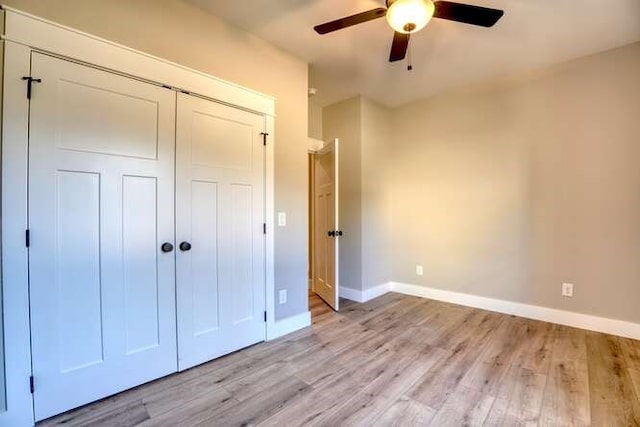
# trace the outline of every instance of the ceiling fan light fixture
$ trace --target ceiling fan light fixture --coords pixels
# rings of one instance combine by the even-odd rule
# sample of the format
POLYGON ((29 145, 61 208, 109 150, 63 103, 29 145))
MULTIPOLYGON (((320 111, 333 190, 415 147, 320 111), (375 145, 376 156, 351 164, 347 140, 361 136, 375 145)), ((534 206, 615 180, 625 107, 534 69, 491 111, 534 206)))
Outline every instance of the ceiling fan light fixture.
POLYGON ((389 25, 397 32, 405 34, 415 33, 425 27, 432 17, 435 10, 435 6, 431 0, 397 0, 389 5, 386 16, 389 25))

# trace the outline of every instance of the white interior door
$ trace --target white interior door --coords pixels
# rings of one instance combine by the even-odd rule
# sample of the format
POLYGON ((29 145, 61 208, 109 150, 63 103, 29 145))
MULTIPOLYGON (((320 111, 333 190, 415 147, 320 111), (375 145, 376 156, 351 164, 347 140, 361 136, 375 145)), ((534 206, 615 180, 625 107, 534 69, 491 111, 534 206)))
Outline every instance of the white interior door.
POLYGON ((265 151, 262 137, 265 127, 264 117, 200 98, 179 94, 177 106, 177 191, 176 230, 179 247, 177 255, 177 293, 179 369, 184 369, 264 340, 266 335, 265 313, 265 263, 264 208, 265 178, 264 173, 265 151))
POLYGON ((32 56, 32 75, 43 81, 34 85, 30 108, 29 170, 29 213, 30 241, 29 258, 35 416, 39 420, 168 374, 177 370, 175 303, 175 253, 161 251, 161 244, 174 240, 174 177, 175 95, 173 91, 34 52, 32 56))
POLYGON ((332 142, 326 144, 322 150, 315 154, 314 175, 314 242, 315 246, 314 255, 314 291, 335 310, 339 310, 339 286, 338 271, 339 242, 342 232, 339 228, 338 203, 338 190, 339 186, 338 165, 339 156, 338 147, 339 143, 337 139, 332 142))

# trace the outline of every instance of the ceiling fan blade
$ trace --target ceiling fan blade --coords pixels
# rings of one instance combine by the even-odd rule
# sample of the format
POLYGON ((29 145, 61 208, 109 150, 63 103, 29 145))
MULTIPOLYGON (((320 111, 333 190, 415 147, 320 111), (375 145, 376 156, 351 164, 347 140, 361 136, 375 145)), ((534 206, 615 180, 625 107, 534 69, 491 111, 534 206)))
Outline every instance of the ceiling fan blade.
POLYGON ((326 34, 338 30, 362 23, 385 16, 387 9, 383 8, 377 8, 375 9, 346 17, 322 24, 315 26, 314 29, 318 34, 326 34))
POLYGON ((446 1, 435 1, 435 11, 433 16, 438 18, 486 27, 491 27, 503 16, 504 11, 500 10, 446 1))
POLYGON ((404 59, 406 55, 409 42, 410 35, 397 32, 394 32, 394 36, 392 44, 390 53, 389 62, 399 61, 404 59))

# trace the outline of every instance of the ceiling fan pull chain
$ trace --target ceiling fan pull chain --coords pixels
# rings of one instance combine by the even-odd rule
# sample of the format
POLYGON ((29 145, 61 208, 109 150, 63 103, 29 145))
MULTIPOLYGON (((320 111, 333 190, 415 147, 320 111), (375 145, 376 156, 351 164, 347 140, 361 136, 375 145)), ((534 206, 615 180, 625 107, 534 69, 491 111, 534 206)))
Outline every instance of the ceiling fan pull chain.
POLYGON ((410 42, 410 35, 408 35, 408 64, 407 69, 408 71, 412 71, 413 70, 412 61, 412 46, 410 42))

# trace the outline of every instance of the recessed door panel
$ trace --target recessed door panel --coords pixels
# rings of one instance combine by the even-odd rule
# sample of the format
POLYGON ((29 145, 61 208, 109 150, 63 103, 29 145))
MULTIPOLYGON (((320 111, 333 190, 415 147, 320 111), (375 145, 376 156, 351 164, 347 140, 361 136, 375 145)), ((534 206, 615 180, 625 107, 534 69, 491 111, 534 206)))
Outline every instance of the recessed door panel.
POLYGON ((32 73, 41 79, 30 103, 29 173, 29 224, 31 239, 29 254, 32 359, 35 382, 34 404, 37 421, 168 374, 177 370, 175 303, 175 254, 161 252, 161 242, 174 242, 175 92, 42 54, 32 53, 32 73))
POLYGON ((255 312, 253 302, 255 296, 252 290, 254 278, 253 265, 253 238, 254 232, 253 228, 252 189, 251 185, 242 185, 234 184, 230 186, 231 192, 231 204, 230 208, 231 218, 231 238, 230 253, 231 273, 230 288, 234 291, 230 294, 232 303, 231 320, 234 325, 251 320, 255 312))
POLYGON ((197 336, 212 332, 219 328, 220 322, 219 300, 218 253, 218 184, 214 182, 192 181, 191 186, 191 244, 199 250, 192 252, 190 267, 192 272, 191 276, 193 289, 193 333, 197 336))
POLYGON ((95 173, 57 171, 55 178, 55 215, 56 223, 55 232, 56 256, 55 274, 51 281, 51 286, 56 289, 60 330, 59 362, 61 372, 70 372, 103 362, 103 325, 100 313, 102 287, 100 271, 100 175, 95 173))
POLYGON ((264 130, 264 117, 195 97, 178 94, 176 179, 177 185, 176 235, 178 240, 190 243, 190 250, 180 250, 177 254, 177 289, 179 369, 185 369, 261 341, 265 339, 265 241, 263 232, 264 212, 264 151, 261 134, 264 130))
POLYGON ((157 181, 155 177, 124 176, 122 189, 123 193, 123 225, 122 230, 124 282, 125 323, 126 337, 126 353, 131 354, 159 346, 159 321, 157 256, 158 243, 157 238, 157 181))
POLYGON ((96 85, 89 81, 81 81, 71 78, 60 78, 57 83, 57 110, 60 136, 58 140, 59 148, 88 152, 153 159, 157 158, 158 128, 158 115, 159 105, 157 100, 140 97, 135 94, 120 91, 116 88, 107 88, 96 85))
POLYGON ((227 117, 222 117, 203 111, 193 111, 191 135, 192 155, 192 164, 215 168, 223 168, 249 170, 252 165, 253 138, 251 134, 254 130, 250 124, 235 121, 227 117))

